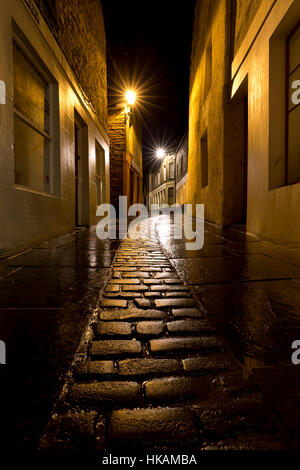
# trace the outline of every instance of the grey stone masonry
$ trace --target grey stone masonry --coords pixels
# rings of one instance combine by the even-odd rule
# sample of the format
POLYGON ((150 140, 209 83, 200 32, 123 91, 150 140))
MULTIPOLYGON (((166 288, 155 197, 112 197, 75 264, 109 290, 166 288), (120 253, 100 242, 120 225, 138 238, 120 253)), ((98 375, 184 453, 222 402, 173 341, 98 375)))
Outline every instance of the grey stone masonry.
POLYGON ((162 250, 154 233, 153 221, 149 218, 149 238, 138 240, 127 238, 122 242, 112 269, 112 273, 94 314, 91 331, 83 337, 83 343, 88 345, 86 353, 80 355, 66 382, 62 396, 42 439, 42 447, 50 449, 59 443, 59 448, 68 449, 79 446, 86 441, 93 449, 106 451, 124 448, 136 447, 140 450, 156 448, 180 451, 188 448, 194 450, 236 448, 257 448, 260 435, 263 446, 270 450, 272 438, 275 448, 282 448, 282 437, 284 433, 262 395, 251 380, 244 380, 239 362, 230 354, 215 327, 210 322, 203 307, 194 297, 188 286, 183 283, 162 250))

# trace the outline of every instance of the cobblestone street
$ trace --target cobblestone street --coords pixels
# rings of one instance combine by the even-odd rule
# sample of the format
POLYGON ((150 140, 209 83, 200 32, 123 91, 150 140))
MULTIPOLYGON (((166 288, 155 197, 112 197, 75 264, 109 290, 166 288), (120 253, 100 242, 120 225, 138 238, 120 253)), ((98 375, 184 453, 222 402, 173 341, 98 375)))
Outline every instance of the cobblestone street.
MULTIPOLYGON (((183 280, 192 275, 192 271, 181 272, 181 279, 163 248, 163 238, 170 235, 165 222, 162 218, 159 222, 151 220, 151 236, 147 240, 137 241, 128 238, 123 241, 114 261, 110 278, 101 292, 99 303, 90 320, 45 433, 41 441, 41 449, 75 449, 84 446, 88 449, 105 450, 128 448, 169 450, 182 449, 204 450, 213 449, 288 449, 296 446, 285 421, 251 375, 246 378, 241 366, 230 351, 231 347, 209 319, 202 305, 183 280)), ((203 251, 221 246, 208 244, 203 251)), ((208 233, 208 241, 213 235, 208 233)))
POLYGON ((77 460, 83 450, 85 468, 90 455, 97 465, 199 464, 205 456, 256 455, 262 451, 300 451, 300 64, 300 0, 208 0, 132 2, 100 0, 0 0, 0 354, 0 387, 1 447, 12 457, 24 454, 62 464, 64 457, 77 460))

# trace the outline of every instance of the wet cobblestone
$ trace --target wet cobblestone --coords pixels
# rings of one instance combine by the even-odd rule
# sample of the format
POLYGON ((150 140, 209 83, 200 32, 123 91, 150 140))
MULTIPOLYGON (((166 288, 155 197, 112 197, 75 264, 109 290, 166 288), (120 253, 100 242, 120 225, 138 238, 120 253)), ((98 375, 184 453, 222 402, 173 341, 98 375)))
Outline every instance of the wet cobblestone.
POLYGON ((62 400, 69 413, 82 413, 66 420, 62 416, 55 438, 50 431, 50 423, 42 440, 43 448, 51 448, 52 443, 63 438, 67 449, 76 438, 72 426, 78 422, 79 435, 86 433, 86 441, 96 449, 106 450, 129 445, 147 448, 156 445, 168 448, 187 446, 195 450, 206 449, 242 449, 270 448, 274 442, 274 449, 284 447, 288 439, 284 429, 253 381, 244 378, 240 364, 228 351, 223 338, 209 320, 201 303, 181 280, 162 250, 152 229, 152 238, 140 241, 127 238, 122 242, 113 269, 112 275, 99 302, 97 316, 85 357, 81 357, 66 385, 67 391, 62 400), (124 294, 132 296, 125 300, 107 296, 124 294), (100 416, 99 425, 95 425, 95 413, 100 416))

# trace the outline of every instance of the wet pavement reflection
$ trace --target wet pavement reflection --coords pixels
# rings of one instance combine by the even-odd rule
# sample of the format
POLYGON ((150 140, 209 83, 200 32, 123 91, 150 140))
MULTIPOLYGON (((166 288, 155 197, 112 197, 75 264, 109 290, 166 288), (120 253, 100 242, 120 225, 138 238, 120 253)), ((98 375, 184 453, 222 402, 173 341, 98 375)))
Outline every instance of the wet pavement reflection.
POLYGON ((245 375, 252 373, 279 413, 294 436, 300 437, 300 406, 299 402, 300 380, 300 366, 292 365, 291 358, 293 351, 291 347, 294 340, 300 339, 300 246, 292 247, 280 246, 247 234, 239 229, 222 229, 211 224, 205 224, 205 242, 202 250, 188 252, 185 248, 185 240, 173 240, 174 226, 162 216, 156 228, 162 245, 181 277, 190 287, 207 312, 211 320, 222 334, 228 346, 232 350, 243 366, 245 375))
MULTIPOLYGON (((99 241, 94 229, 82 229, 42 244, 21 254, 3 260, 0 264, 0 339, 7 343, 7 366, 0 366, 1 390, 1 416, 7 416, 6 439, 19 449, 36 447, 64 377, 71 363, 87 322, 89 314, 96 306, 100 291, 109 276, 111 266, 119 246, 119 241, 99 241)), ((185 246, 186 240, 174 240, 174 224, 169 225, 163 216, 156 219, 156 229, 161 245, 179 274, 202 304, 214 324, 222 334, 229 348, 243 365, 245 376, 251 372, 282 418, 291 432, 300 439, 300 407, 298 400, 300 389, 300 368, 291 364, 292 342, 300 337, 300 247, 282 247, 246 234, 238 229, 221 229, 211 224, 205 224, 205 243, 202 250, 188 251, 185 246)))
POLYGON ((9 443, 19 449, 35 448, 60 387, 60 378, 67 372, 85 327, 90 312, 95 308, 100 291, 106 281, 113 260, 119 245, 118 241, 101 241, 97 237, 94 229, 83 229, 44 243, 24 253, 2 260, 0 267, 0 339, 5 341, 7 350, 7 365, 0 366, 1 388, 1 415, 7 417, 6 438, 9 443))

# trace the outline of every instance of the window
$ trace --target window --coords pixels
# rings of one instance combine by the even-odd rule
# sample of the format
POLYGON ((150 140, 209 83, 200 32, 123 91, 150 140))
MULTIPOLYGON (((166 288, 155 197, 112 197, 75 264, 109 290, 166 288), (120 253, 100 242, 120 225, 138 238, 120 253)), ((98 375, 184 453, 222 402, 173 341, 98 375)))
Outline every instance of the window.
POLYGON ((297 25, 289 35, 287 39, 287 49, 286 53, 287 61, 287 75, 286 79, 287 87, 287 98, 286 103, 287 107, 286 126, 286 184, 290 184, 300 182, 300 135, 299 131, 300 125, 300 22, 297 25))
POLYGON ((202 188, 206 187, 208 184, 208 152, 207 135, 207 131, 206 131, 201 139, 201 184, 202 188))
POLYGON ((169 188, 168 189, 168 204, 173 204, 174 202, 174 189, 175 188, 171 187, 169 188))
POLYGON ((174 162, 170 162, 172 163, 169 163, 169 178, 172 179, 174 178, 174 162))
POLYGON ((97 205, 99 205, 105 202, 105 154, 104 150, 98 142, 96 140, 96 170, 95 174, 96 180, 96 201, 97 205))
POLYGON ((163 181, 166 181, 167 177, 166 173, 168 172, 166 172, 167 168, 166 170, 166 165, 164 165, 163 170, 163 181))
POLYGON ((51 79, 34 53, 20 41, 16 39, 13 43, 13 79, 14 101, 14 138, 15 160, 15 183, 42 192, 59 193, 59 160, 59 131, 58 108, 58 87, 51 79))

